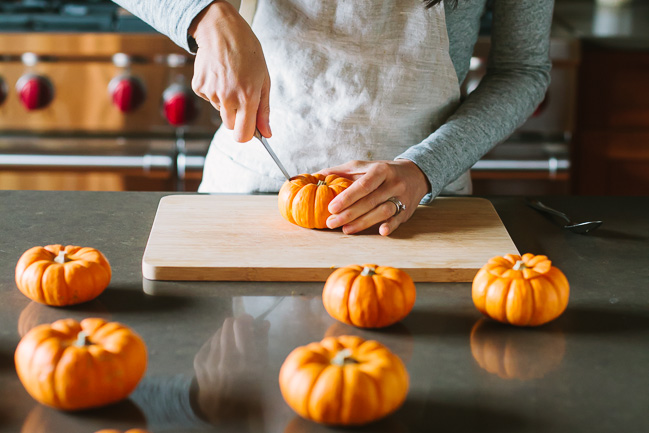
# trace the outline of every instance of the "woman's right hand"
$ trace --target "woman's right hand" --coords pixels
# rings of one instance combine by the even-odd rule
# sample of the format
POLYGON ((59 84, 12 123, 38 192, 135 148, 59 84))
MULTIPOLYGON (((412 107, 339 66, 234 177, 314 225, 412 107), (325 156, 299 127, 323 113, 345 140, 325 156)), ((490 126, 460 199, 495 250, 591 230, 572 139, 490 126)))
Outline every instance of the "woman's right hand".
POLYGON ((265 137, 271 137, 269 121, 270 108, 269 103, 270 78, 261 45, 250 27, 234 7, 224 0, 217 0, 207 7, 193 20, 188 33, 197 41, 198 49, 195 60, 192 87, 195 93, 212 104, 220 113, 224 126, 234 132, 234 139, 239 142, 246 142, 252 139, 256 126, 265 137))

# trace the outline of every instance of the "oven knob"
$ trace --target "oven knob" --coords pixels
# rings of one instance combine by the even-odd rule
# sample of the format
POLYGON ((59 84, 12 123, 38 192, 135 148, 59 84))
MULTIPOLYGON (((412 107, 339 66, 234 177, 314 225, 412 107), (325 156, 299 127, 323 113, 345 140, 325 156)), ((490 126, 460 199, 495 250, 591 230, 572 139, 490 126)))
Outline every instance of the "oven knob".
POLYGON ((4 102, 6 98, 8 93, 7 88, 3 79, 0 76, 0 105, 4 102))
POLYGON ((122 112, 131 112, 138 108, 145 100, 145 91, 144 86, 138 78, 131 76, 120 76, 113 78, 109 84, 109 91, 113 104, 122 112))
POLYGON ((45 76, 28 74, 21 77, 17 82, 16 86, 20 99, 22 103, 28 111, 38 110, 46 107, 52 102, 54 95, 54 89, 50 81, 45 76))
POLYGON ((186 87, 175 84, 167 88, 163 94, 163 107, 164 115, 169 123, 174 126, 180 126, 188 124, 195 120, 198 114, 198 109, 194 95, 192 91, 186 87))

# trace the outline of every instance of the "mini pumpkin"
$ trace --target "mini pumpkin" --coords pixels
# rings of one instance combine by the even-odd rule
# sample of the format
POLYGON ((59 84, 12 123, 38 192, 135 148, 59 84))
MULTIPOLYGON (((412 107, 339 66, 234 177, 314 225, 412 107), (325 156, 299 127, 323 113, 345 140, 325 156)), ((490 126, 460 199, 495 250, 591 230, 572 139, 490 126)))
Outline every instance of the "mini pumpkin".
POLYGON ((508 254, 490 259, 487 264, 480 269, 473 280, 472 289, 473 302, 477 309, 485 315, 495 320, 518 326, 538 326, 555 319, 563 313, 567 306, 569 298, 569 285, 565 276, 547 257, 542 255, 524 254, 523 256, 508 254))
POLYGON ((548 373, 556 369, 561 363, 564 357, 566 347, 565 336, 560 329, 549 327, 537 328, 533 330, 509 327, 487 319, 480 319, 472 328, 470 336, 470 343, 472 355, 481 368, 503 379, 524 381, 542 378, 548 373))
POLYGON ((99 251, 93 248, 74 246, 49 245, 43 247, 37 246, 28 250, 20 257, 15 270, 15 281, 20 291, 32 300, 45 304, 55 306, 62 306, 78 304, 94 299, 101 294, 108 285, 111 279, 111 267, 105 256, 99 251))
POLYGON ((58 409, 75 410, 107 405, 123 399, 133 391, 145 372, 147 363, 147 353, 145 344, 141 338, 129 328, 119 323, 96 318, 89 318, 78 322, 72 319, 59 320, 51 324, 39 325, 27 333, 18 344, 15 354, 15 365, 20 381, 31 396, 41 403, 58 409))
POLYGON ((281 188, 278 195, 278 204, 281 215, 288 221, 301 227, 322 229, 327 228, 326 221, 331 214, 328 210, 329 203, 339 194, 352 184, 351 180, 336 175, 308 174, 301 174, 286 181, 281 188))
POLYGON ((325 309, 334 318, 348 324, 365 328, 376 328, 389 326, 405 318, 413 308, 416 297, 416 289, 413 281, 407 273, 397 268, 372 264, 352 265, 339 268, 328 277, 324 287, 322 296, 325 309))
POLYGON ((403 362, 383 345, 373 340, 367 341, 354 336, 328 337, 328 338, 294 349, 288 356, 280 369, 279 382, 282 395, 287 403, 298 415, 316 422, 331 425, 361 425, 383 418, 401 406, 405 399, 409 388, 409 377, 403 362))
POLYGON ((399 323, 391 327, 389 332, 385 332, 366 328, 360 328, 345 324, 339 321, 336 321, 329 326, 325 332, 324 337, 336 337, 346 335, 350 335, 357 336, 366 340, 375 340, 386 346, 391 352, 398 356, 406 365, 411 361, 414 350, 414 337, 407 327, 403 324, 399 323))

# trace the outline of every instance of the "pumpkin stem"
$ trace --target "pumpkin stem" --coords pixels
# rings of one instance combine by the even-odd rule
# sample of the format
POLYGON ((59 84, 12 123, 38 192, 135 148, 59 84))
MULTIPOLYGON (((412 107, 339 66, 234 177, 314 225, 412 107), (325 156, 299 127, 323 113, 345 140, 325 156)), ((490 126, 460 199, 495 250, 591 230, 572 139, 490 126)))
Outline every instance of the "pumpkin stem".
POLYGON ((528 268, 522 260, 518 260, 513 267, 513 270, 521 270, 526 269, 528 268))
POLYGON ((326 182, 322 180, 319 180, 317 184, 317 186, 327 185, 326 184, 326 182))
POLYGON ((363 276, 372 276, 376 274, 376 268, 372 267, 366 267, 368 266, 364 267, 360 275, 363 276))
POLYGON ((349 348, 338 351, 334 357, 331 361, 331 364, 338 366, 343 366, 349 364, 355 364, 359 362, 351 356, 352 352, 349 348))
POLYGON ((78 347, 84 347, 91 344, 90 343, 87 332, 82 331, 80 332, 79 332, 77 336, 77 340, 75 341, 74 345, 78 347))
POLYGON ((54 259, 54 262, 58 263, 63 264, 69 261, 64 250, 60 250, 58 254, 54 259))

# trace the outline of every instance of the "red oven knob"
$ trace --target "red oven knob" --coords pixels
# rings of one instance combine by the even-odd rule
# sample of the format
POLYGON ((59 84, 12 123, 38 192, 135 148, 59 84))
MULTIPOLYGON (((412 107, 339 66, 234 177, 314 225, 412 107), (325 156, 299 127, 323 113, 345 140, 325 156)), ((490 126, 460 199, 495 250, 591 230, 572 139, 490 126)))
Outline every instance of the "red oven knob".
POLYGON ((27 110, 31 111, 44 108, 52 102, 54 95, 54 89, 50 81, 45 76, 28 74, 21 77, 18 81, 16 87, 21 101, 27 110))
POLYGON ((198 114, 198 109, 193 92, 188 88, 178 85, 172 85, 165 90, 163 94, 163 107, 164 115, 169 123, 174 126, 180 126, 188 124, 195 120, 198 114))
POLYGON ((122 112, 128 112, 133 111, 139 107, 145 100, 145 91, 144 86, 138 78, 131 76, 124 76, 122 75, 114 78, 109 84, 109 93, 111 96, 113 104, 122 112))

